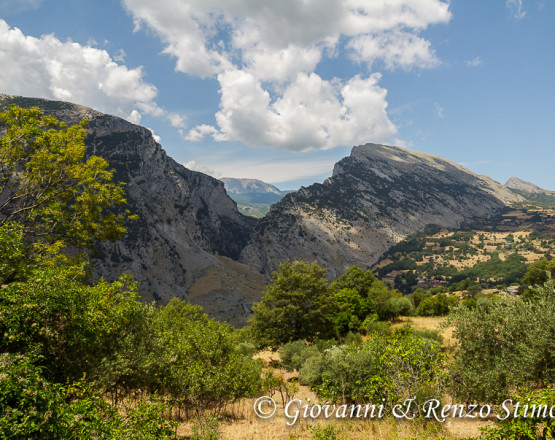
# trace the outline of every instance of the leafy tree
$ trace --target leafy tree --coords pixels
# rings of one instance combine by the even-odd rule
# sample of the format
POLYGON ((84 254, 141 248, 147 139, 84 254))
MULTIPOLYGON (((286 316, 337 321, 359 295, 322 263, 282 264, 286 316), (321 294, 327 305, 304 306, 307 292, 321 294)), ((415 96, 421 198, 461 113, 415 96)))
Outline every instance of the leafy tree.
POLYGON ((338 322, 341 333, 345 333, 351 330, 359 330, 354 326, 349 324, 353 322, 364 322, 367 316, 376 313, 380 319, 385 320, 391 317, 391 309, 389 301, 392 298, 400 298, 401 294, 395 290, 391 290, 386 284, 376 278, 370 270, 364 270, 356 266, 351 266, 344 274, 337 278, 331 283, 330 288, 335 294, 341 311, 338 317, 338 322))
POLYGON ((451 368, 454 379, 454 392, 457 397, 490 404, 500 402, 510 397, 512 391, 518 389, 524 392, 544 387, 555 382, 555 295, 553 282, 549 281, 546 285, 537 288, 535 301, 524 301, 510 298, 493 301, 477 301, 473 309, 462 307, 450 313, 446 324, 454 327, 453 335, 459 341, 451 368))
POLYGON ((250 320, 251 333, 259 348, 266 347, 277 348, 284 343, 304 339, 312 341, 318 338, 325 339, 335 334, 334 317, 338 310, 336 299, 327 287, 326 271, 315 262, 311 264, 300 261, 291 262, 287 261, 280 264, 279 271, 272 274, 272 282, 263 293, 261 301, 253 305, 253 315, 250 320))
POLYGON ((159 363, 155 366, 153 375, 159 379, 161 390, 172 395, 179 404, 190 405, 199 410, 209 407, 220 409, 227 401, 254 394, 260 389, 260 364, 252 359, 251 353, 245 354, 239 349, 238 333, 229 325, 215 321, 204 314, 201 307, 189 304, 175 297, 159 313, 157 329, 162 336, 161 343, 163 350, 159 363))
POLYGON ((458 303, 458 297, 454 296, 448 296, 443 293, 439 293, 435 295, 427 298, 426 298, 420 302, 419 306, 416 310, 416 314, 420 316, 443 316, 448 314, 450 309, 458 303))
MULTIPOLYGON (((28 259, 46 250, 55 252, 67 246, 79 247, 90 246, 98 239, 120 239, 125 232, 124 222, 129 213, 116 214, 112 208, 125 203, 123 185, 112 182, 113 172, 108 169, 108 162, 97 156, 85 157, 86 120, 69 128, 64 122, 59 122, 53 117, 43 115, 38 108, 24 109, 13 105, 9 110, 0 114, 0 226, 17 222, 28 241, 34 245, 26 249, 28 259)), ((6 279, 17 278, 15 273, 6 279)))
POLYGON ((519 290, 525 298, 533 297, 533 287, 543 285, 550 279, 555 279, 555 260, 540 259, 528 266, 527 270, 521 281, 519 290))

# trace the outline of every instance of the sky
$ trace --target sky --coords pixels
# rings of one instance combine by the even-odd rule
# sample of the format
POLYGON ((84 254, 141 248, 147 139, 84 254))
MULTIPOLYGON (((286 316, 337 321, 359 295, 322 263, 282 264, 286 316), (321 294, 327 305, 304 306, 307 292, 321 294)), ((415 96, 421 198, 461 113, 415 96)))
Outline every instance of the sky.
POLYGON ((370 142, 399 146, 447 158, 503 183, 512 175, 555 191, 555 0, 38 0, 0 0, 0 93, 70 101, 147 126, 172 158, 192 169, 219 177, 257 178, 288 190, 330 177, 335 163, 349 154, 352 147, 370 142))

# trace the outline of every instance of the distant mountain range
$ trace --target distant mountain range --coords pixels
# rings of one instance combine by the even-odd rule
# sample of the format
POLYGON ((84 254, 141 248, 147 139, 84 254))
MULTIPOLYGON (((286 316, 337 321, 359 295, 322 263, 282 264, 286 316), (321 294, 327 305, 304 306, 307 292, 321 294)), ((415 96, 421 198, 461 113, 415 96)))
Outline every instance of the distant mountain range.
POLYGON ((524 181, 516 177, 512 177, 503 185, 515 193, 523 197, 526 200, 515 206, 525 208, 530 207, 530 205, 540 206, 544 208, 555 207, 555 191, 546 190, 532 183, 524 181))
POLYGON ((166 155, 149 130, 116 117, 103 114, 88 108, 68 103, 0 95, 0 112, 13 103, 24 107, 35 106, 71 124, 87 117, 90 121, 86 143, 88 153, 103 156, 115 170, 115 180, 126 182, 128 209, 139 215, 140 220, 129 224, 127 237, 115 243, 101 243, 94 262, 94 276, 114 280, 122 273, 131 273, 139 282, 143 299, 166 302, 176 295, 202 305, 210 315, 238 326, 245 323, 253 301, 259 299, 270 274, 285 259, 315 260, 327 268, 330 278, 340 274, 351 264, 369 268, 390 247, 430 224, 456 228, 467 220, 489 218, 499 213, 509 204, 526 203, 528 196, 552 196, 533 192, 512 179, 505 186, 439 157, 395 147, 373 144, 354 147, 350 155, 336 164, 332 176, 322 184, 315 184, 288 194, 271 185, 252 179, 216 179, 185 168, 166 155), (238 205, 245 211, 272 207, 258 220, 238 212, 238 205))
POLYGON ((239 209, 243 214, 258 218, 263 217, 269 210, 271 205, 278 202, 285 195, 293 191, 282 191, 272 185, 256 179, 241 179, 225 177, 221 179, 223 181, 228 194, 237 204, 239 209))

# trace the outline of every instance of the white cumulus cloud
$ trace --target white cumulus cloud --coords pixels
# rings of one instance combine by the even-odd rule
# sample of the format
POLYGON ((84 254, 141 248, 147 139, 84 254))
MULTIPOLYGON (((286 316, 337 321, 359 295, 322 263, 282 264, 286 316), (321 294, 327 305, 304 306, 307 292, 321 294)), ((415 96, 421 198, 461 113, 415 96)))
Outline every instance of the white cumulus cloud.
POLYGON ((0 91, 4 93, 68 101, 89 106, 101 111, 123 117, 135 123, 139 123, 141 119, 141 112, 155 116, 163 116, 176 120, 176 116, 167 114, 155 101, 157 90, 155 86, 144 81, 142 67, 132 69, 116 62, 107 51, 69 41, 62 42, 53 35, 44 35, 39 38, 25 35, 17 28, 11 28, 5 21, 0 19, 0 65, 10 67, 3 70, 0 76, 0 91))
POLYGON ((387 1, 345 0, 159 0, 155 3, 148 0, 121 0, 134 19, 137 31, 145 26, 153 30, 165 45, 164 52, 175 58, 176 70, 192 76, 218 78, 221 97, 220 108, 216 115, 217 127, 203 124, 193 128, 186 134, 187 139, 198 141, 208 134, 218 140, 240 141, 252 146, 264 146, 288 150, 328 149, 340 145, 370 141, 383 142, 394 140, 396 129, 387 116, 386 90, 378 86, 379 76, 371 73, 341 80, 324 79, 316 73, 321 60, 345 53, 356 62, 366 64, 370 69, 382 65, 388 69, 432 68, 439 63, 430 42, 421 36, 421 31, 434 24, 448 22, 451 17, 448 0, 391 0, 387 1))

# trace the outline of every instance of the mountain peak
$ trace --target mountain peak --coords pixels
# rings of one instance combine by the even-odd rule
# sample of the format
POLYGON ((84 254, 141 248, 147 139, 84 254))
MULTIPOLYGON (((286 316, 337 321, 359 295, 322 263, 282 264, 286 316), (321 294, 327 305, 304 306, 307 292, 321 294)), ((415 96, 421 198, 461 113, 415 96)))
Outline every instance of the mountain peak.
POLYGON ((533 194, 548 194, 554 192, 542 188, 534 184, 513 176, 503 185, 507 188, 527 192, 533 194))

